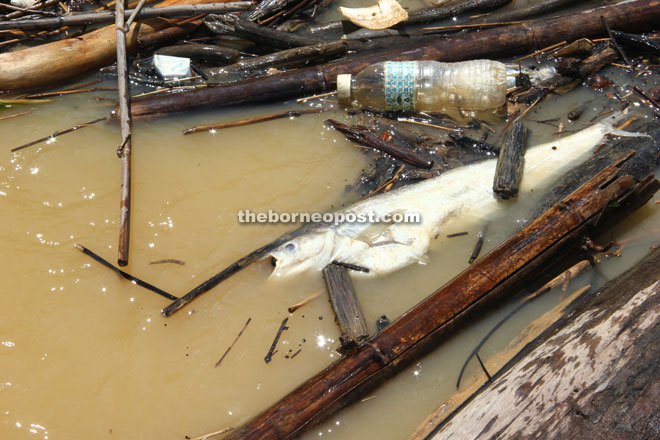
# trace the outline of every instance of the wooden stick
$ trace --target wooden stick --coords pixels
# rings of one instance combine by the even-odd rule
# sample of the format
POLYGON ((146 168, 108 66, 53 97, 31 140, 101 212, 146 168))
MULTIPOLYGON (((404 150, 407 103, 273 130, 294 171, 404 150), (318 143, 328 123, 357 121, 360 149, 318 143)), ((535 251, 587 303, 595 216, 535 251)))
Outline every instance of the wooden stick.
POLYGON ((275 349, 283 331, 288 330, 288 328, 286 324, 289 318, 287 316, 282 322, 275 337, 267 354, 264 359, 266 363, 269 363, 272 359, 273 354, 274 356, 275 350, 275 349))
POLYGON ((168 299, 173 300, 179 299, 177 297, 161 289, 133 276, 122 270, 116 267, 92 251, 79 244, 75 244, 76 249, 89 256, 96 261, 107 267, 124 278, 139 286, 156 293, 168 299))
POLYGON ((117 64, 119 100, 119 113, 121 133, 121 142, 117 153, 121 159, 121 188, 119 241, 118 250, 118 265, 122 267, 127 266, 129 259, 130 237, 131 184, 131 136, 130 92, 128 82, 128 72, 126 46, 126 32, 124 26, 124 0, 116 0, 115 26, 116 30, 117 64))
POLYGON ((313 114, 327 111, 327 109, 307 109, 305 110, 294 110, 250 118, 222 123, 198 126, 185 129, 183 134, 187 135, 205 131, 217 130, 221 129, 241 126, 264 122, 284 118, 292 118, 307 114, 313 114))
POLYGON ((607 209, 608 202, 614 197, 618 200, 634 184, 631 176, 618 176, 619 160, 613 165, 608 167, 512 237, 363 344, 300 386, 270 408, 235 430, 225 440, 247 440, 290 439, 360 396, 431 350, 453 330, 457 330, 468 321, 521 281, 520 274, 528 276, 552 256, 556 257, 575 242, 586 230, 587 223, 597 217, 601 228, 608 224, 604 219, 611 214, 621 216, 646 202, 660 186, 660 182, 650 177, 634 189, 635 198, 627 198, 630 209, 607 209), (607 214, 598 215, 605 208, 607 214))
POLYGON ((72 94, 84 93, 96 91, 112 91, 117 90, 117 88, 103 87, 96 87, 92 88, 84 88, 73 90, 65 90, 28 95, 26 98, 30 99, 48 97, 69 95, 72 94))
POLYGON ((324 292, 320 290, 299 302, 289 307, 288 310, 289 313, 293 313, 301 307, 307 304, 317 298, 321 296, 324 292))
POLYGON ((524 53, 561 41, 603 34, 604 30, 599 16, 605 16, 610 26, 620 29, 635 28, 639 31, 654 26, 660 16, 660 0, 636 0, 593 9, 576 14, 533 20, 524 23, 441 39, 435 38, 411 38, 408 44, 395 49, 355 56, 320 66, 297 69, 258 78, 239 81, 214 87, 167 95, 146 97, 133 102, 133 117, 159 116, 171 112, 210 106, 216 107, 294 98, 311 94, 327 92, 336 87, 336 75, 348 73, 355 74, 370 65, 378 62, 432 59, 448 62, 481 57, 496 58, 524 53))
POLYGON ((9 151, 15 152, 34 145, 42 142, 51 140, 58 136, 72 132, 85 127, 90 126, 97 123, 108 119, 107 117, 103 117, 90 121, 86 123, 80 124, 65 130, 61 131, 57 131, 49 135, 22 145, 18 147, 13 148, 9 151))
POLYGON ((358 342, 362 341, 369 336, 363 311, 362 310, 353 285, 348 273, 348 269, 342 266, 331 263, 323 269, 323 275, 330 300, 342 333, 340 337, 341 345, 339 351, 344 353, 357 346, 358 342))
POLYGON ((433 165, 433 161, 423 157, 416 153, 401 147, 371 134, 366 130, 355 128, 331 119, 327 119, 325 124, 339 131, 343 134, 350 140, 365 146, 373 148, 390 155, 404 162, 413 166, 425 169, 430 169, 433 165))
MULTIPOLYGON (((250 7, 251 2, 245 1, 203 4, 199 5, 179 5, 154 8, 150 7, 143 8, 140 4, 134 9, 125 9, 126 28, 130 28, 134 20, 139 20, 162 17, 188 17, 206 13, 214 13, 245 11, 250 7)), ((99 23, 107 23, 115 21, 115 13, 110 11, 68 15, 50 18, 31 20, 17 20, 0 22, 0 30, 18 29, 23 30, 33 30, 54 29, 65 26, 81 26, 99 23)))
POLYGON ((217 362, 216 361, 215 368, 217 368, 218 367, 241 336, 251 321, 251 317, 249 318, 248 318, 242 329, 241 329, 237 335, 234 340, 226 350, 217 362))
POLYGON ((25 115, 26 115, 32 112, 32 110, 29 111, 18 113, 11 115, 0 117, 0 121, 4 120, 11 119, 25 115))
POLYGON ((493 190, 496 195, 505 200, 517 196, 520 182, 522 178, 522 174, 524 161, 523 157, 529 135, 529 130, 520 122, 515 122, 500 147, 500 152, 497 163, 493 186, 493 190))

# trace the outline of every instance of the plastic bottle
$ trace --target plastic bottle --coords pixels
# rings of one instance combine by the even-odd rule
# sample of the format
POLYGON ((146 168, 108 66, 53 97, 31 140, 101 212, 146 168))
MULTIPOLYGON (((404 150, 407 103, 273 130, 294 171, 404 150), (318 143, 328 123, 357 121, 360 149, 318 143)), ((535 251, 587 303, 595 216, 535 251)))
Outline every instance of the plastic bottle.
MULTIPOLYGON (((474 60, 465 62, 445 63, 435 61, 383 62, 369 66, 356 75, 337 75, 337 90, 340 104, 381 109, 388 111, 439 111, 455 109, 480 111, 499 107, 505 103, 507 88, 515 86, 516 76, 520 73, 517 66, 508 66, 500 62, 489 60, 474 60)), ((554 74, 554 69, 548 68, 524 73, 533 73, 532 82, 538 82, 554 74)))

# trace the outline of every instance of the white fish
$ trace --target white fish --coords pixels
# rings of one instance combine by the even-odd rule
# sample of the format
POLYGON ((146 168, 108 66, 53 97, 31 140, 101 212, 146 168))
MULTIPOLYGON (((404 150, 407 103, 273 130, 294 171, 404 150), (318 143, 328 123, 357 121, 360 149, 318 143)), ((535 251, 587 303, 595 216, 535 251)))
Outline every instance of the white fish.
MULTIPOLYGON (((395 213, 419 213, 422 220, 418 223, 343 223, 336 225, 323 225, 280 246, 269 254, 276 262, 270 278, 283 278, 309 271, 319 271, 332 262, 338 261, 368 268, 369 273, 353 272, 354 275, 383 275, 424 259, 432 239, 448 221, 460 215, 483 218, 508 205, 493 196, 492 188, 497 159, 491 159, 447 171, 434 178, 373 197, 338 212, 345 214, 371 214, 376 218, 395 213)), ((622 114, 617 114, 560 140, 548 142, 528 149, 524 158, 524 171, 519 190, 519 197, 536 187, 550 184, 553 179, 587 159, 594 149, 606 135, 644 136, 615 129, 613 125, 622 119, 622 114)))

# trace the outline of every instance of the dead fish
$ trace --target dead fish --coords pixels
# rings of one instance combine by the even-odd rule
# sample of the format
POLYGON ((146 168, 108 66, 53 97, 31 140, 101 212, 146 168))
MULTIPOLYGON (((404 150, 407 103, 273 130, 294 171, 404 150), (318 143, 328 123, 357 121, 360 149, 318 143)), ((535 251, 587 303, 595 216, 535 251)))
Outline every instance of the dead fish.
MULTIPOLYGON (((486 218, 508 204, 498 200, 491 191, 496 165, 495 158, 448 171, 436 177, 364 200, 338 212, 345 218, 352 215, 378 219, 398 213, 418 214, 421 221, 414 223, 346 222, 320 225, 283 244, 268 254, 274 260, 275 266, 270 278, 279 279, 311 271, 320 271, 328 264, 335 260, 368 268, 368 273, 354 272, 354 276, 377 276, 392 272, 415 262, 423 262, 433 237, 452 220, 468 221, 470 217, 478 219, 486 218)), ((624 117, 621 112, 565 138, 529 148, 526 153, 524 171, 519 193, 523 195, 536 187, 547 185, 557 176, 585 161, 606 135, 641 136, 647 135, 617 130, 614 125, 624 117)))

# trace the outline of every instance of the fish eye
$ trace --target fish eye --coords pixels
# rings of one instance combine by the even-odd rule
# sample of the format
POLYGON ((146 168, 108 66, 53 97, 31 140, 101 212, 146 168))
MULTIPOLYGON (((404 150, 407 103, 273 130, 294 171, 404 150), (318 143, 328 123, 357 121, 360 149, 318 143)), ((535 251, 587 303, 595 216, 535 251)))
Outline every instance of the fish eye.
POLYGON ((296 245, 293 243, 289 243, 285 246, 285 250, 290 253, 294 252, 296 249, 296 245))

